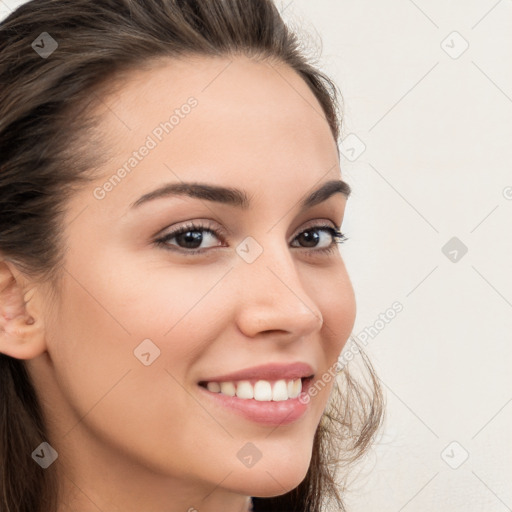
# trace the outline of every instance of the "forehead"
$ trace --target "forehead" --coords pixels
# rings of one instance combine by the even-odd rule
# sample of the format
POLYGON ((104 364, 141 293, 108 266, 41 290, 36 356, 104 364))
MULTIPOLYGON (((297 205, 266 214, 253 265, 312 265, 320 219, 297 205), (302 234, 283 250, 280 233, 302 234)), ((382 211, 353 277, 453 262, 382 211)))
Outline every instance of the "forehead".
POLYGON ((206 181, 223 185, 237 185, 251 192, 251 188, 266 188, 295 189, 300 195, 324 177, 334 179, 340 175, 336 144, 320 105, 303 79, 289 67, 281 63, 238 57, 229 58, 190 58, 178 60, 161 59, 150 66, 126 75, 112 94, 105 96, 100 113, 104 144, 112 157, 101 178, 106 179, 117 169, 125 167, 122 195, 116 192, 117 200, 131 203, 143 193, 164 182, 184 180, 206 181), (133 153, 144 146, 149 146, 142 157, 133 153))
POLYGON ((136 146, 142 136, 153 133, 158 126, 171 120, 173 125, 172 136, 165 137, 165 145, 180 147, 184 139, 194 138, 200 143, 203 150, 212 145, 235 143, 255 148, 268 146, 268 142, 279 143, 274 137, 279 136, 280 142, 293 138, 297 143, 310 141, 313 136, 318 144, 321 138, 324 145, 334 147, 335 143, 321 107, 314 95, 302 78, 286 64, 238 56, 231 58, 188 57, 179 60, 161 59, 143 69, 126 74, 113 94, 106 97, 102 105, 102 127, 113 144, 124 150, 129 143, 136 146), (193 97, 197 105, 190 113, 186 104, 193 97))

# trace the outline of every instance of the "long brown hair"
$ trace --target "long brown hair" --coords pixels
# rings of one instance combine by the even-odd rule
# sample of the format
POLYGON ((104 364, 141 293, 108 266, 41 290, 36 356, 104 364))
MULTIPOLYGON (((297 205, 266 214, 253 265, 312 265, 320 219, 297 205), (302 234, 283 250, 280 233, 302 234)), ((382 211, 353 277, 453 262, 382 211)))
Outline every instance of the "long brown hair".
MULTIPOLYGON (((99 163, 103 154, 100 141, 93 140, 93 128, 98 121, 89 114, 122 73, 138 69, 160 57, 169 58, 194 55, 213 56, 243 55, 282 62, 294 69, 308 85, 319 102, 336 141, 340 131, 339 95, 334 84, 308 60, 296 35, 288 30, 272 0, 32 0, 11 13, 0 25, 0 256, 14 263, 29 276, 53 284, 58 282, 65 249, 61 227, 66 199, 74 188, 93 179, 92 171, 99 163), (32 46, 42 36, 46 43, 32 46)), ((335 478, 337 467, 353 463, 368 449, 382 421, 383 397, 374 369, 360 348, 364 369, 370 377, 369 387, 354 378, 345 366, 335 382, 329 404, 316 431, 310 467, 305 478, 297 488, 279 497, 254 499, 254 511, 318 512, 331 499, 339 510, 345 510, 340 487, 335 478)), ((36 392, 23 362, 0 353, 0 509, 9 512, 56 512, 58 504, 58 483, 53 467, 43 470, 31 459, 31 453, 46 437, 45 419, 36 392)))

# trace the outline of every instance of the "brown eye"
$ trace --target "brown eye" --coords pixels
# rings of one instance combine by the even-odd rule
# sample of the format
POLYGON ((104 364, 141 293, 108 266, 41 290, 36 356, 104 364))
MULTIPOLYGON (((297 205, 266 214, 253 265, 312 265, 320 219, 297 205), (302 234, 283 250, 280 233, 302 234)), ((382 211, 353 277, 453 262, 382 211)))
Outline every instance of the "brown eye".
POLYGON ((297 238, 298 241, 306 247, 315 247, 320 242, 321 238, 317 230, 310 229, 301 233, 297 238))
POLYGON ((155 240, 156 244, 170 250, 175 250, 187 254, 201 253, 206 251, 211 248, 220 247, 220 243, 212 243, 215 239, 222 240, 222 235, 215 230, 208 226, 202 225, 198 225, 191 223, 176 229, 155 240))
POLYGON ((301 232, 294 240, 299 242, 299 247, 306 248, 310 248, 318 252, 327 251, 327 252, 333 249, 336 244, 342 243, 347 239, 344 234, 331 226, 327 225, 323 225, 319 226, 313 226, 301 232), (321 248, 315 249, 320 246, 321 248))

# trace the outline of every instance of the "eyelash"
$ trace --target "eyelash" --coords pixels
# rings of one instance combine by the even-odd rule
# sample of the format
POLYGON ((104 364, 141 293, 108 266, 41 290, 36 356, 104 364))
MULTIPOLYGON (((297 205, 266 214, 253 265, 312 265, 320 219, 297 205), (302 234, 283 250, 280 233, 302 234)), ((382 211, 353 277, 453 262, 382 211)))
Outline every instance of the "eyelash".
MULTIPOLYGON (((222 241, 225 234, 222 230, 217 230, 205 225, 199 225, 192 222, 153 241, 157 246, 162 247, 167 250, 178 252, 187 256, 191 256, 197 254, 204 253, 213 248, 199 249, 188 249, 171 247, 167 242, 180 235, 192 231, 208 232, 222 241)), ((332 243, 327 247, 320 249, 310 248, 312 249, 304 248, 307 252, 319 254, 328 254, 333 252, 337 244, 343 244, 348 238, 343 233, 330 225, 324 224, 320 224, 309 227, 298 234, 294 239, 306 232, 313 231, 326 231, 330 233, 333 239, 332 243)))

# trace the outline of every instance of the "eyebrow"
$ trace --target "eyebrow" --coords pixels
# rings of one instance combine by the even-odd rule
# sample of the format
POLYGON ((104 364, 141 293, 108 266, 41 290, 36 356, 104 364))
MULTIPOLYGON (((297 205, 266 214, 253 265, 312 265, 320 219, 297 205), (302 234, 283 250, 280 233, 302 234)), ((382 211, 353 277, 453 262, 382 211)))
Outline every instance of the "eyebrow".
MULTIPOLYGON (((140 206, 145 203, 159 198, 183 195, 199 199, 216 202, 240 208, 245 210, 249 208, 250 204, 250 200, 245 191, 236 188, 213 185, 204 183, 192 182, 175 183, 167 184, 155 190, 145 194, 132 204, 130 208, 135 208, 140 206)), ((300 202, 300 211, 310 208, 325 201, 337 193, 341 193, 348 199, 351 192, 350 186, 342 180, 332 180, 326 182, 312 192, 300 202)))

